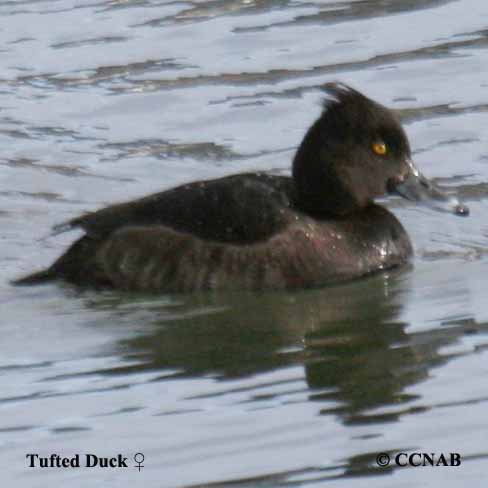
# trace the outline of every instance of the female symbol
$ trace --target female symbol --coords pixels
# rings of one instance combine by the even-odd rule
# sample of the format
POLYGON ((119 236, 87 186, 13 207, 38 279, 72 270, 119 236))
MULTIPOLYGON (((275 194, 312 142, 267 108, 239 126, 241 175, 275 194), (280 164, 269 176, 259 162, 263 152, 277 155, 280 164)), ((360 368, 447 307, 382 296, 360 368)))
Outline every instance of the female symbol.
POLYGON ((143 454, 141 453, 136 453, 134 456, 134 461, 139 465, 134 467, 138 468, 138 469, 140 473, 141 468, 145 466, 141 464, 143 463, 145 458, 143 454))

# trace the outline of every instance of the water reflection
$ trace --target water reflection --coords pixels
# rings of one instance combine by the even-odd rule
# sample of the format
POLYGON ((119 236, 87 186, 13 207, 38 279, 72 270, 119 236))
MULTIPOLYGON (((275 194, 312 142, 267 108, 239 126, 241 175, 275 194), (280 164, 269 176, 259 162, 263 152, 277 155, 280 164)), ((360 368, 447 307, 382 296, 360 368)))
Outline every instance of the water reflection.
POLYGON ((89 306, 97 308, 116 308, 116 321, 141 332, 117 343, 118 352, 132 365, 126 367, 98 372, 104 374, 127 374, 134 371, 161 370, 161 380, 168 380, 168 370, 178 377, 212 376, 221 381, 269 371, 291 365, 304 365, 310 401, 327 401, 329 407, 322 410, 323 414, 335 413, 347 422, 394 420, 396 414, 368 415, 367 411, 383 405, 404 403, 416 397, 403 393, 406 387, 427 377, 429 369, 443 361, 438 354, 438 348, 455 338, 430 331, 420 342, 405 332, 406 324, 398 319, 408 297, 409 271, 384 274, 353 283, 329 288, 288 293, 197 295, 190 297, 176 297, 164 303, 154 300, 151 306, 145 305, 146 315, 142 318, 140 301, 133 302, 133 307, 127 306, 127 296, 111 295, 89 299, 89 306))
MULTIPOLYGON (((127 366, 93 371, 89 374, 121 377, 130 382, 131 373, 151 371, 150 382, 166 382, 188 378, 211 378, 215 380, 172 405, 171 414, 185 413, 206 402, 225 401, 227 410, 234 404, 251 411, 271 407, 279 418, 283 413, 278 406, 304 402, 317 406, 308 411, 314 416, 321 415, 325 426, 331 416, 345 426, 372 426, 355 432, 359 443, 385 434, 381 424, 389 431, 400 418, 458 405, 460 398, 450 402, 422 398, 418 384, 435 376, 435 369, 460 355, 471 354, 471 350, 460 348, 465 336, 488 331, 486 325, 461 316, 437 322, 435 327, 427 328, 406 321, 415 302, 415 274, 408 270, 401 270, 339 286, 285 293, 258 293, 207 294, 159 298, 127 296, 123 294, 93 295, 85 296, 85 305, 93 309, 110 311, 111 323, 105 321, 96 326, 131 331, 127 338, 117 340, 115 347, 127 366), (265 374, 291 366, 294 373, 275 376, 265 374)), ((375 463, 377 452, 370 446, 329 462, 326 466, 314 465, 303 469, 279 472, 245 480, 238 478, 228 482, 240 486, 271 483, 275 486, 285 486, 300 479, 321 482, 367 475, 389 475, 394 468, 378 469, 375 463)), ((387 444, 385 451, 391 453, 414 450, 419 446, 411 437, 387 444)), ((465 291, 461 283, 452 282, 458 294, 465 291)))
POLYGON ((453 320, 447 328, 407 333, 408 324, 399 319, 409 299, 410 272, 404 270, 334 287, 288 293, 263 293, 205 294, 161 300, 151 299, 142 306, 139 299, 127 306, 127 296, 114 294, 86 299, 90 307, 116 309, 111 327, 127 326, 131 330, 138 329, 140 333, 118 342, 116 347, 129 366, 93 372, 97 374, 121 375, 143 371, 162 371, 158 381, 166 381, 170 378, 210 376, 221 381, 262 373, 293 365, 304 366, 309 401, 325 403, 319 414, 339 416, 344 424, 389 422, 398 420, 401 415, 413 413, 424 407, 409 408, 408 403, 419 398, 405 391, 408 387, 428 378, 430 370, 458 355, 439 351, 444 346, 457 342, 462 336, 487 326, 474 324, 472 320, 453 320))

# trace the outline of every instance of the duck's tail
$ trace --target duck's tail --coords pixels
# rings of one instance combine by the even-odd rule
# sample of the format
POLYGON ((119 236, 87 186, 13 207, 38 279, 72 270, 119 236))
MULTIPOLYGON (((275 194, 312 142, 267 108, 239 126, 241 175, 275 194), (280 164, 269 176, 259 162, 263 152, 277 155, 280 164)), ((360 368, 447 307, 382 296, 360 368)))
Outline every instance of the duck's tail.
POLYGON ((41 284, 60 279, 79 285, 91 285, 110 286, 110 282, 103 269, 101 269, 97 261, 97 250, 100 245, 101 240, 86 235, 73 243, 70 248, 49 267, 43 270, 28 275, 12 281, 12 285, 34 285, 41 284))
POLYGON ((11 281, 11 284, 16 286, 33 285, 45 283, 57 279, 57 273, 51 267, 44 270, 30 274, 28 275, 11 281))

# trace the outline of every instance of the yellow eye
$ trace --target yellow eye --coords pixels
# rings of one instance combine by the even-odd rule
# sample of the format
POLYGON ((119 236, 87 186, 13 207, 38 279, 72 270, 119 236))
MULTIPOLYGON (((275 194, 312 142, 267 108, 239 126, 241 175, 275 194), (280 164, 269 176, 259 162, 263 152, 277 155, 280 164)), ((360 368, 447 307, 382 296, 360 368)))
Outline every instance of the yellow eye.
POLYGON ((372 148, 375 153, 382 156, 386 154, 387 152, 387 148, 384 142, 377 142, 372 144, 372 148))

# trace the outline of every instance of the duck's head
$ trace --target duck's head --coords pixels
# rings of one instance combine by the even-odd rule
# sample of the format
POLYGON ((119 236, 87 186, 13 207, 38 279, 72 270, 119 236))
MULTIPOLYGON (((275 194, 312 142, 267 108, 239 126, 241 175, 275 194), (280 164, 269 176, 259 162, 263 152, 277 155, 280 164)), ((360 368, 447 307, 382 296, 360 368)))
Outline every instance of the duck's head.
POLYGON ((394 193, 407 199, 425 203, 437 209, 467 216, 470 211, 456 197, 448 196, 422 175, 413 162, 408 138, 398 119, 392 111, 344 84, 330 83, 323 86, 327 96, 322 114, 308 131, 297 152, 293 164, 293 177, 296 185, 298 205, 309 213, 338 216, 352 213, 370 205, 375 198, 394 193))

